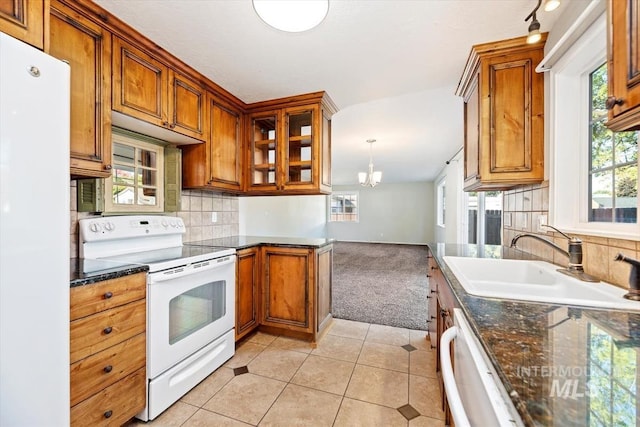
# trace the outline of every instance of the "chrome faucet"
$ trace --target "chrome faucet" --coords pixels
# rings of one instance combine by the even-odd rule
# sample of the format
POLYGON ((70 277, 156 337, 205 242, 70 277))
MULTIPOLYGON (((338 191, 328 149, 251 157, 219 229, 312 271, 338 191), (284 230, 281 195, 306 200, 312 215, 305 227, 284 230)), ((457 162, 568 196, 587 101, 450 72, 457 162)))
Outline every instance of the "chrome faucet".
POLYGON ((569 262, 567 268, 563 269, 558 269, 559 272, 575 277, 583 281, 592 282, 599 282, 600 280, 595 277, 585 273, 582 263, 582 242, 579 238, 570 236, 554 227, 544 224, 541 226, 551 228, 563 236, 568 239, 568 250, 563 249, 554 243, 535 234, 523 233, 516 235, 511 242, 511 247, 516 248, 516 244, 519 239, 525 237, 533 238, 550 246, 569 258, 569 262))
POLYGON ((625 298, 636 301, 640 301, 640 261, 625 256, 621 253, 618 253, 614 259, 616 261, 623 261, 631 265, 631 270, 629 280, 629 292, 623 296, 625 298))

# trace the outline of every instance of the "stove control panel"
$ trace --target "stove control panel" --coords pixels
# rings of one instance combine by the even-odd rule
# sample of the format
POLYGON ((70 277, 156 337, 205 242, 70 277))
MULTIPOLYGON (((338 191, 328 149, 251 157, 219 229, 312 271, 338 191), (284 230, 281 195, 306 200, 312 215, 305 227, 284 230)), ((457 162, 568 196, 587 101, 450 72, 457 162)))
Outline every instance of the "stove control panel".
POLYGON ((180 235, 186 232, 182 218, 170 216, 137 215, 135 216, 119 216, 88 218, 79 220, 80 236, 80 243, 94 241, 125 239, 146 236, 180 235))

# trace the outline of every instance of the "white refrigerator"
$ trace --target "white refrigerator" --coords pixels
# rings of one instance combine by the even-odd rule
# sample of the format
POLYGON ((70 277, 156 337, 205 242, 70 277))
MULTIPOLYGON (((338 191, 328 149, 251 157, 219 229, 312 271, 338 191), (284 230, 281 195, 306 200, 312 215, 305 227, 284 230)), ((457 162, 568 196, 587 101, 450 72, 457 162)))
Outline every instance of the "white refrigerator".
POLYGON ((69 426, 69 278, 70 229, 69 172, 70 104, 70 69, 69 65, 7 35, 0 32, 0 426, 69 426))

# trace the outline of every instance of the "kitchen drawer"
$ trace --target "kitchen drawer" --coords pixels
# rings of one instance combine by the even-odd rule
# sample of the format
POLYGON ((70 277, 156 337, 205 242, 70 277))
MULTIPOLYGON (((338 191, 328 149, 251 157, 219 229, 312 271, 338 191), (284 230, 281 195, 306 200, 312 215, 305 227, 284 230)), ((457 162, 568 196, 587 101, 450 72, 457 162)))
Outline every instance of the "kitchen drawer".
POLYGON ((129 303, 133 301, 145 298, 146 294, 146 273, 139 273, 90 285, 80 286, 71 288, 70 293, 70 320, 75 320, 108 309, 129 303))
POLYGON ((146 372, 144 367, 103 390, 92 397, 71 408, 71 426, 120 426, 130 419, 133 415, 143 410, 146 405, 146 372))
POLYGON ((71 406, 75 405, 108 386, 109 386, 139 369, 145 367, 146 341, 146 335, 142 333, 128 340, 79 361, 71 365, 71 406))
POLYGON ((72 321, 70 325, 70 362, 73 363, 146 331, 146 300, 141 300, 109 310, 103 311, 91 316, 72 321))

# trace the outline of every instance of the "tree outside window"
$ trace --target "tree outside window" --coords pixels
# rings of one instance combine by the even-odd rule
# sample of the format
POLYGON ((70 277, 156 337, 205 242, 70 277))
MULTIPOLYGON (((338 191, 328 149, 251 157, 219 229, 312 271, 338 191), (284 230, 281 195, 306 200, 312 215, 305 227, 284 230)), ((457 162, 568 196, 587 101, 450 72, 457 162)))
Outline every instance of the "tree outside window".
POLYGON ((605 104, 607 97, 607 66, 603 64, 590 74, 591 101, 590 112, 590 139, 589 222, 637 223, 638 193, 638 132, 612 132, 605 125, 607 114, 605 104))

